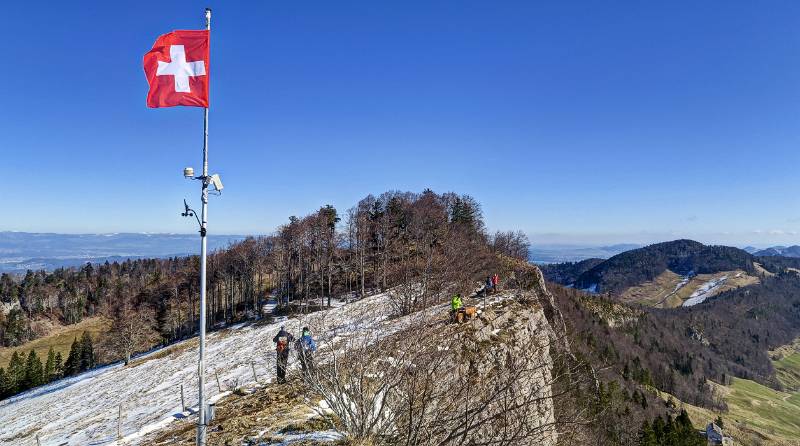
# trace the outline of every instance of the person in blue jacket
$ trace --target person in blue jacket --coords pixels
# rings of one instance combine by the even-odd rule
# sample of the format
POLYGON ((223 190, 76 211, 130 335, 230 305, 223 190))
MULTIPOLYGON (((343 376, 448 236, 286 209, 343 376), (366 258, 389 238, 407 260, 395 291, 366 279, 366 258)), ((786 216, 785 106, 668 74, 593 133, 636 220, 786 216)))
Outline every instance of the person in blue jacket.
POLYGON ((312 372, 314 367, 313 356, 317 349, 317 347, 314 341, 309 328, 304 326, 301 337, 298 340, 296 346, 301 365, 303 376, 306 377, 312 372))

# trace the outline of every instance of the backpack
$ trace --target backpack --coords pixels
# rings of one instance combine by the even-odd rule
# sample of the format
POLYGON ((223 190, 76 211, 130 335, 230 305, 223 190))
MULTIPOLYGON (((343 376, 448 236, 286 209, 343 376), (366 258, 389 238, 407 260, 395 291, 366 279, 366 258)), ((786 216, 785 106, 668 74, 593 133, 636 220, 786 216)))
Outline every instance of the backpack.
POLYGON ((288 345, 288 339, 286 336, 282 336, 278 338, 278 341, 276 346, 276 350, 279 354, 283 352, 287 349, 288 345))

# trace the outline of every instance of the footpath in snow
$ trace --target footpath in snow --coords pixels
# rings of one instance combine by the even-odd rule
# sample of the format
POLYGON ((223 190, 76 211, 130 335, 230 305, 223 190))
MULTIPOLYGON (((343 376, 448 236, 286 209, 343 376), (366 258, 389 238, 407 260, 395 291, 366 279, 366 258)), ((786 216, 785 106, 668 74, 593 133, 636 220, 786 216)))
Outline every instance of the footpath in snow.
MULTIPOLYGON (((126 367, 118 364, 93 370, 75 377, 60 380, 0 402, 0 445, 36 445, 37 434, 42 445, 75 445, 143 444, 143 435, 161 428, 176 419, 189 416, 189 412, 182 413, 180 386, 184 386, 186 402, 193 414, 197 409, 197 342, 195 338, 152 352, 126 367), (122 408, 121 440, 117 441, 117 427, 120 404, 122 408)), ((254 383, 253 366, 261 383, 272 381, 275 375, 275 355, 272 340, 282 324, 296 334, 304 322, 321 316, 341 334, 365 328, 385 320, 385 295, 378 294, 343 306, 306 316, 264 325, 245 324, 212 333, 207 336, 206 393, 212 402, 224 396, 236 387, 254 383), (224 392, 217 388, 217 375, 224 392)))

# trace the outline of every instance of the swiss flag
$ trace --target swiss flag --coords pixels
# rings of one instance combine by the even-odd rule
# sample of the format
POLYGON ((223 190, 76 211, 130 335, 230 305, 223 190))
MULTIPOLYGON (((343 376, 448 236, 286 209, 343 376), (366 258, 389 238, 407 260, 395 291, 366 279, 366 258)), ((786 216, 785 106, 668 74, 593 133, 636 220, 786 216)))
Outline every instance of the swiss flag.
POLYGON ((159 37, 149 52, 145 54, 143 61, 144 69, 149 86, 146 105, 151 108, 181 106, 209 107, 209 30, 177 30, 159 37))

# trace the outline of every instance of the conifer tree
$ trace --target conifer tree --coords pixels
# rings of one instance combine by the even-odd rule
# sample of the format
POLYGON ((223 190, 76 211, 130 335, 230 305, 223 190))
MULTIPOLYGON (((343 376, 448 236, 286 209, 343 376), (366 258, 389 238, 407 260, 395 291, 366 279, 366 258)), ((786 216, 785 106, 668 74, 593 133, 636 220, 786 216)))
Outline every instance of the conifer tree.
POLYGON ((50 347, 44 369, 43 379, 43 383, 47 383, 54 379, 55 373, 55 353, 52 347, 50 347))
POLYGON ((80 372, 85 371, 90 369, 95 366, 95 357, 92 340, 90 335, 88 332, 84 332, 81 339, 80 372))
POLYGON ((43 367, 41 361, 35 351, 36 350, 30 350, 25 366, 25 376, 23 384, 25 390, 41 385, 43 382, 43 367))
POLYGON ((25 374, 25 366, 24 361, 20 355, 15 351, 12 355, 8 368, 8 372, 7 372, 9 384, 9 395, 13 395, 21 391, 21 386, 24 380, 25 374))
POLYGON ((54 379, 60 379, 63 375, 64 371, 63 368, 64 368, 62 356, 60 352, 55 353, 54 374, 53 380, 54 379))
POLYGON ((8 396, 8 379, 5 371, 1 366, 0 369, 0 401, 8 396))
POLYGON ((664 437, 665 429, 665 424, 663 419, 659 416, 657 417, 656 417, 652 424, 653 429, 656 436, 656 438, 660 439, 664 437))
POLYGON ((82 353, 82 344, 78 342, 78 338, 75 338, 72 344, 66 361, 64 365, 64 376, 71 376, 80 372, 82 353))
POLYGON ((639 446, 657 446, 658 443, 655 432, 649 422, 645 420, 641 429, 639 433, 639 446))

